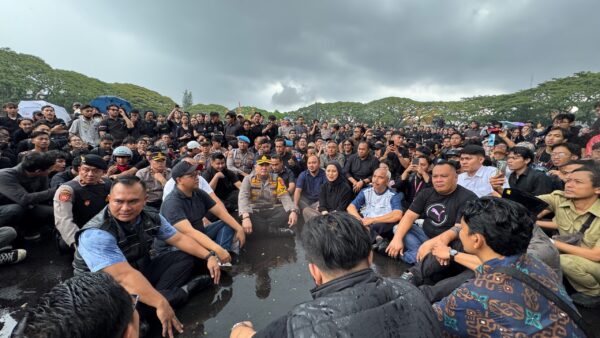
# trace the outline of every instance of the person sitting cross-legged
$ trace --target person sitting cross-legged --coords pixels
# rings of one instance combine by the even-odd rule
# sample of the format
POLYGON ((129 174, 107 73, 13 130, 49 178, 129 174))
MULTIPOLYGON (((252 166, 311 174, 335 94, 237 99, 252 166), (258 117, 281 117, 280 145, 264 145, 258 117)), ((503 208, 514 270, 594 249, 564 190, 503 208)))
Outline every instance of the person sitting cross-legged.
POLYGON ((403 194, 394 192, 388 188, 388 183, 391 177, 391 173, 386 168, 379 168, 374 171, 372 178, 372 186, 362 190, 347 208, 348 213, 354 216, 361 221, 364 226, 370 229, 373 242, 378 243, 385 243, 384 239, 391 239, 393 236, 393 227, 403 217, 404 211, 402 207, 403 194))

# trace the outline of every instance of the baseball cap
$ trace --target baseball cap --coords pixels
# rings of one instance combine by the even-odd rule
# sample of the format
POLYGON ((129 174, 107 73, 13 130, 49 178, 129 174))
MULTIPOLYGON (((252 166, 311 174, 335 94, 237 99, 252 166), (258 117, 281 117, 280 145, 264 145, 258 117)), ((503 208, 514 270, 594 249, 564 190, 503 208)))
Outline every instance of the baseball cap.
POLYGON ((171 175, 171 177, 175 180, 178 178, 196 171, 198 166, 196 165, 191 164, 186 161, 182 161, 176 165, 172 168, 171 175))
POLYGON ((188 150, 200 148, 200 144, 196 141, 190 141, 186 144, 188 150))

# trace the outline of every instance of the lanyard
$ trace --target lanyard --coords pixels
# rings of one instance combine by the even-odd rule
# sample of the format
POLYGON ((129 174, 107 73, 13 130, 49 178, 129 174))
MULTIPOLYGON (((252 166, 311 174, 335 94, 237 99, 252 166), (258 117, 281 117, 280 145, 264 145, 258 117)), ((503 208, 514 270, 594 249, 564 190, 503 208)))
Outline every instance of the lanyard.
POLYGON ((423 181, 421 181, 417 186, 417 177, 415 177, 414 184, 415 190, 415 194, 418 193, 423 184, 423 181))

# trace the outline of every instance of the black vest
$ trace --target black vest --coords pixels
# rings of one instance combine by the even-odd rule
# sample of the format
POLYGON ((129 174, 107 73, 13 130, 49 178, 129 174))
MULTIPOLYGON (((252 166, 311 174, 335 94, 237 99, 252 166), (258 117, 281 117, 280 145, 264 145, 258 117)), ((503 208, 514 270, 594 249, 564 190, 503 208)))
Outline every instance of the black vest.
MULTIPOLYGON (((136 269, 141 270, 150 260, 152 245, 161 225, 159 213, 150 208, 144 208, 140 215, 139 221, 134 225, 129 225, 125 226, 116 221, 110 214, 108 207, 106 207, 88 222, 81 230, 76 233, 75 238, 77 245, 79 245, 79 237, 83 231, 93 228, 101 229, 108 232, 117 239, 117 244, 130 265, 136 269)), ((89 271, 89 269, 77 250, 75 253, 73 264, 75 274, 77 274, 89 271)))
POLYGON ((72 204, 73 221, 81 229, 85 224, 102 210, 107 204, 107 197, 110 192, 111 182, 108 180, 104 180, 103 183, 92 185, 83 186, 78 182, 74 180, 64 183, 73 189, 72 204))

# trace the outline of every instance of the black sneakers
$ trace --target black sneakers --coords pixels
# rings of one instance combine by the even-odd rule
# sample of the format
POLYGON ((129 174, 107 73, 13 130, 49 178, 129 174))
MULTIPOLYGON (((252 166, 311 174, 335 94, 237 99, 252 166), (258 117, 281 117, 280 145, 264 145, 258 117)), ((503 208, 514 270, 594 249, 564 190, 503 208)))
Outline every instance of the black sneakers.
POLYGON ((20 262, 26 258, 26 250, 22 249, 13 249, 15 250, 3 251, 5 252, 0 252, 0 265, 4 265, 13 264, 20 262))
POLYGON ((213 278, 209 275, 201 275, 196 277, 191 280, 185 285, 181 287, 182 290, 188 294, 192 294, 196 292, 211 286, 213 285, 213 278))

